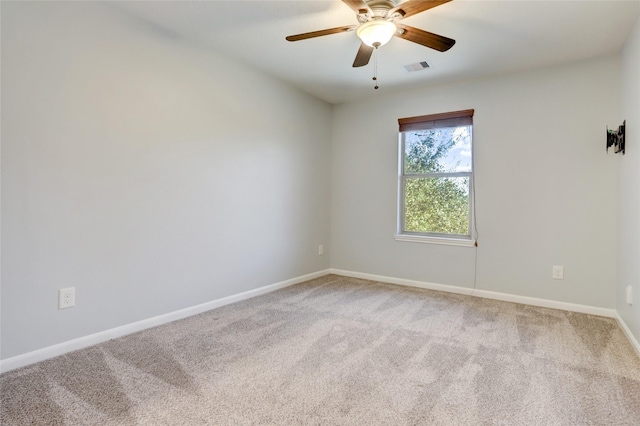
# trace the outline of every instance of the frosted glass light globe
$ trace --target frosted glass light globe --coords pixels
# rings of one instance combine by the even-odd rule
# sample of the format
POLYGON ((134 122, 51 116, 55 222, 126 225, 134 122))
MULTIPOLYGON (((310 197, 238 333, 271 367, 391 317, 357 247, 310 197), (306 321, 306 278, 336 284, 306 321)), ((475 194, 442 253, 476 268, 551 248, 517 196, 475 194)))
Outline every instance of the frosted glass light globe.
POLYGON ((379 47, 389 42, 397 30, 396 25, 392 22, 380 19, 366 22, 362 24, 357 28, 356 33, 363 43, 372 47, 379 47))

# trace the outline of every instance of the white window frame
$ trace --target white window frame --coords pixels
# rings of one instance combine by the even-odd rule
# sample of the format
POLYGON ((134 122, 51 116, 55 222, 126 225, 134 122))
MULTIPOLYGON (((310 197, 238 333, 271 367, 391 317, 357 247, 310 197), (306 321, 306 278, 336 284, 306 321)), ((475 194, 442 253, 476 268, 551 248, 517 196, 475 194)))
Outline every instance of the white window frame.
POLYGON ((472 119, 474 110, 464 110, 440 114, 399 119, 400 127, 398 146, 398 189, 397 212, 397 229, 395 237, 396 241, 402 241, 471 247, 475 246, 476 240, 475 231, 474 172, 474 154, 473 126, 472 119), (439 178, 443 177, 469 177, 469 195, 468 199, 469 207, 468 234, 449 234, 408 231, 404 230, 405 208, 405 195, 404 190, 406 180, 416 178, 439 178), (427 130, 431 128, 438 129, 437 120, 455 119, 459 117, 470 117, 472 122, 468 124, 471 128, 471 154, 472 166, 469 172, 405 173, 404 166, 405 152, 405 133, 417 130, 427 130), (422 123, 428 123, 427 127, 421 128, 422 123))

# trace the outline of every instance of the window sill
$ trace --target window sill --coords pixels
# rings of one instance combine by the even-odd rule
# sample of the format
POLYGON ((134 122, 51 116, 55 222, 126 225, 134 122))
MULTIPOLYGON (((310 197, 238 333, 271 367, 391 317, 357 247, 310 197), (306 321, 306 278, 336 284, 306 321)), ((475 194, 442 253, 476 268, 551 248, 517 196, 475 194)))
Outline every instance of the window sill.
POLYGON ((394 236, 396 241, 412 242, 430 244, 448 245, 452 246, 473 247, 475 246, 475 240, 471 239, 455 238, 437 237, 423 236, 413 235, 399 234, 394 236))

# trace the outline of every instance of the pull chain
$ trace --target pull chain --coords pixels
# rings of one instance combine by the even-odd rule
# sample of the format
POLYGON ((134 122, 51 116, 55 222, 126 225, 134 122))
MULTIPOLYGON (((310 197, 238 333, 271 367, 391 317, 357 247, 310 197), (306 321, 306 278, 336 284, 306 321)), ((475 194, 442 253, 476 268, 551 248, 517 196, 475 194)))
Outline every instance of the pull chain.
POLYGON ((377 56, 378 46, 375 46, 374 53, 373 51, 374 61, 374 75, 372 79, 373 80, 375 84, 374 88, 375 90, 379 89, 379 87, 377 83, 377 56))

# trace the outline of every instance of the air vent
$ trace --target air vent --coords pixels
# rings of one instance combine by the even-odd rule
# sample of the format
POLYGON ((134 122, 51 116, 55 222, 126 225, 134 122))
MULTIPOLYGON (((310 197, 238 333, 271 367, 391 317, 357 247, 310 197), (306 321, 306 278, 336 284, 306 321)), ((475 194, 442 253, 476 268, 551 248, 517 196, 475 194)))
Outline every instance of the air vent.
POLYGON ((424 69, 429 68, 429 64, 425 61, 424 61, 416 63, 403 66, 409 72, 418 71, 424 69))

